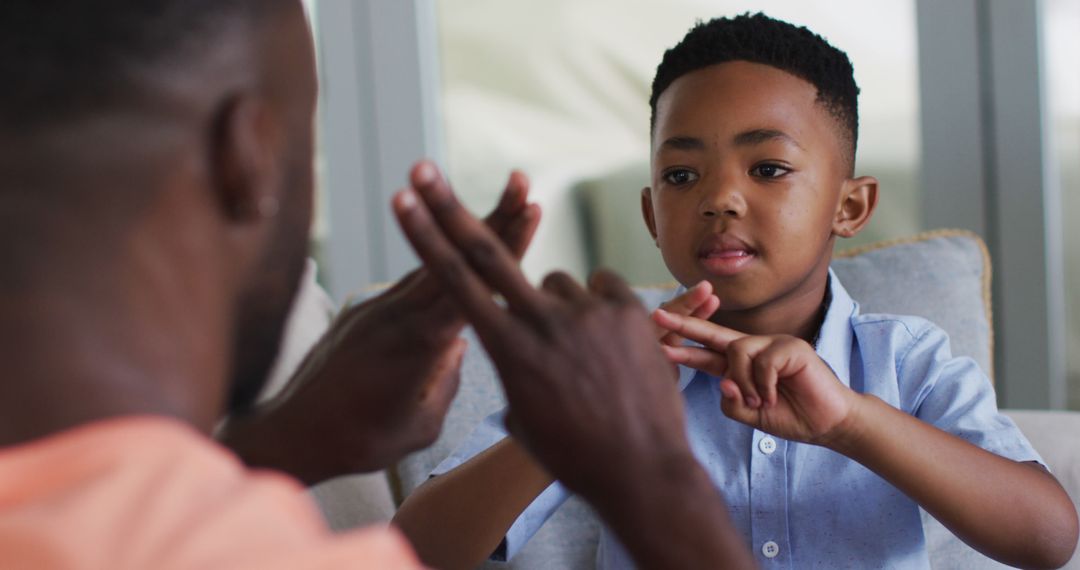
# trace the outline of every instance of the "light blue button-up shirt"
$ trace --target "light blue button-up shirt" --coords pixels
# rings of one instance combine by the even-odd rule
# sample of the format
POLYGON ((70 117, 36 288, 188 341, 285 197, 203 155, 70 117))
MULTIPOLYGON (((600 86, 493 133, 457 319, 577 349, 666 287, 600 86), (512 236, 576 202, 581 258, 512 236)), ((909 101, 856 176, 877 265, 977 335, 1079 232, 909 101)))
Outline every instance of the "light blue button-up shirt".
MULTIPOLYGON (((911 499, 859 463, 822 447, 784 440, 729 419, 721 412, 717 377, 681 366, 679 384, 685 398, 688 434, 692 449, 726 499, 734 525, 743 534, 762 568, 929 568, 919 509, 911 499)), ((951 356, 947 334, 923 318, 876 314, 862 314, 834 274, 830 273, 831 299, 815 350, 843 383, 859 393, 872 394, 896 408, 998 455, 1018 461, 1042 461, 1011 419, 998 412, 991 383, 971 358, 951 356)), ((505 538, 505 555, 512 558, 570 494, 556 483, 543 492, 514 523, 505 538)), ((501 411, 486 419, 432 474, 443 474, 505 437, 501 411)), ((598 568, 634 568, 631 558, 606 527, 601 533, 598 568)))

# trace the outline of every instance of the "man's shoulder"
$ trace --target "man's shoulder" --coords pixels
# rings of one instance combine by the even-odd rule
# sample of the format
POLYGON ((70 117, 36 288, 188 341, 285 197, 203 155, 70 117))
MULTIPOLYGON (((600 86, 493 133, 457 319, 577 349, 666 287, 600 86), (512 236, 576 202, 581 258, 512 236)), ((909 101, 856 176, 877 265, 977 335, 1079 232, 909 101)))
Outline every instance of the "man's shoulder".
POLYGON ((334 539, 310 499, 297 482, 281 475, 248 471, 233 455, 204 435, 177 421, 155 418, 133 418, 88 425, 15 448, 0 451, 0 551, 13 566, 75 568, 110 567, 114 568, 239 567, 255 560, 320 561, 348 550, 355 557, 369 549, 372 555, 386 556, 395 551, 411 556, 393 533, 373 532, 356 538, 334 539))

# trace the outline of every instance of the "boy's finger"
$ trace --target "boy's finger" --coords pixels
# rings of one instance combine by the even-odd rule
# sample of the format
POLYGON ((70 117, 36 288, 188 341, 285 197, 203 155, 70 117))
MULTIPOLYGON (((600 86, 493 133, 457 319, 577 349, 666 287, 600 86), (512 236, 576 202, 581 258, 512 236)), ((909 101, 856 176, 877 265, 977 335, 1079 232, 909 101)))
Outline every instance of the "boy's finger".
POLYGON ((653 314, 653 320, 660 326, 681 336, 717 350, 725 350, 730 343, 747 335, 702 319, 674 314, 662 309, 657 309, 653 314))
POLYGON ((720 299, 714 295, 709 295, 703 303, 689 315, 699 319, 707 320, 717 311, 720 305, 720 299))
POLYGON ((427 268, 461 304, 465 313, 485 343, 489 340, 497 343, 509 339, 513 331, 512 317, 496 304, 488 287, 474 272, 458 249, 446 238, 425 207, 411 190, 404 190, 393 196, 392 205, 400 226, 412 246, 427 268))
POLYGON ((721 401, 721 409, 725 416, 733 420, 753 427, 757 427, 755 423, 758 417, 758 411, 746 406, 744 397, 739 387, 735 382, 726 379, 720 382, 719 388, 723 397, 721 401))
POLYGON ((713 376, 722 377, 727 374, 727 358, 725 354, 702 348, 682 346, 676 347, 660 346, 668 360, 676 364, 681 364, 688 367, 703 371, 713 376))
MULTIPOLYGON (((703 304, 693 311, 690 316, 696 318, 706 320, 712 316, 719 307, 720 301, 718 297, 713 296, 709 296, 703 304)), ((671 346, 679 346, 683 345, 685 338, 676 333, 661 328, 654 322, 654 326, 656 326, 659 334, 664 333, 660 340, 660 344, 671 346)))
MULTIPOLYGON (((711 294, 711 284, 706 281, 702 281, 681 294, 665 302, 660 304, 658 308, 680 315, 691 315, 701 318, 707 318, 702 315, 703 305, 710 304, 711 294)), ((682 345, 682 337, 660 326, 654 322, 654 328, 660 343, 672 346, 682 345)))
MULTIPOLYGON (((415 166, 411 174, 411 181, 418 195, 443 236, 458 258, 464 258, 470 273, 505 298, 512 311, 519 314, 535 317, 543 311, 542 295, 530 285, 518 267, 515 259, 490 229, 470 214, 457 200, 435 166, 431 162, 423 161, 415 166)), ((447 268, 459 270, 459 266, 450 263, 447 268)), ((445 275, 452 279, 463 280, 453 275, 445 275)))
POLYGON ((659 307, 669 312, 681 315, 687 315, 692 313, 702 305, 711 295, 711 285, 708 281, 703 281, 679 295, 663 303, 659 307))
MULTIPOLYGON (((704 303, 692 312, 690 316, 696 318, 706 320, 712 316, 719 307, 720 303, 719 297, 709 296, 704 303)), ((659 334, 664 334, 660 339, 661 344, 672 346, 679 346, 683 345, 685 339, 677 333, 668 331, 660 327, 654 322, 654 326, 656 326, 659 334)))
POLYGON ((753 360, 753 374, 756 387, 763 400, 763 404, 767 407, 775 406, 777 396, 777 392, 778 374, 767 348, 753 360))
POLYGON ((753 375, 753 359, 745 350, 740 350, 739 345, 733 344, 728 346, 727 355, 727 373, 724 380, 730 380, 736 383, 741 393, 746 406, 755 409, 761 406, 762 400, 755 385, 753 375))

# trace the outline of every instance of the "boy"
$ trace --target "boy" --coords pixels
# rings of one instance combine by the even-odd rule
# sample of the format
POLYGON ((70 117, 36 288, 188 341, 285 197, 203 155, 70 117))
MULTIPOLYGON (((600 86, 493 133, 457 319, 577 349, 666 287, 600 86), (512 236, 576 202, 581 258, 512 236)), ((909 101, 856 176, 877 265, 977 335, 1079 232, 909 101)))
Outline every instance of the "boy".
MULTIPOLYGON (((644 218, 672 274, 684 285, 715 291, 721 307, 706 321, 658 310, 654 318, 661 327, 704 345, 666 348, 679 373, 693 450, 729 503, 732 518, 764 567, 811 568, 929 567, 918 509, 921 505, 971 546, 1004 563, 1052 568, 1068 561, 1077 541, 1077 518, 1070 500, 1011 421, 998 413, 990 383, 969 358, 951 358, 945 333, 920 318, 862 314, 828 267, 835 238, 854 236, 869 220, 876 204, 877 182, 870 177, 853 178, 857 125, 857 90, 847 56, 810 32, 757 14, 699 24, 663 58, 652 87, 652 185, 641 194, 644 218)), ((504 431, 499 413, 483 423, 405 504, 396 519, 427 563, 440 567, 470 567, 491 553, 512 556, 567 496, 504 431)), ((626 552, 608 532, 601 533, 599 567, 632 567, 626 552)))

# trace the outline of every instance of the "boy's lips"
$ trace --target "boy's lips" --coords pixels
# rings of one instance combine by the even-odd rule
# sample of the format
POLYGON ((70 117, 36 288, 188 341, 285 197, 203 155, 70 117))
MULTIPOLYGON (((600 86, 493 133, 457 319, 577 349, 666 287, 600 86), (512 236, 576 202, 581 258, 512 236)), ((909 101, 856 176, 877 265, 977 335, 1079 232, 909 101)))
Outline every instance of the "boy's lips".
POLYGON ((698 259, 705 270, 712 274, 720 276, 729 276, 737 274, 748 266, 757 256, 757 252, 740 238, 726 234, 715 234, 710 236, 701 243, 698 252, 698 259))

